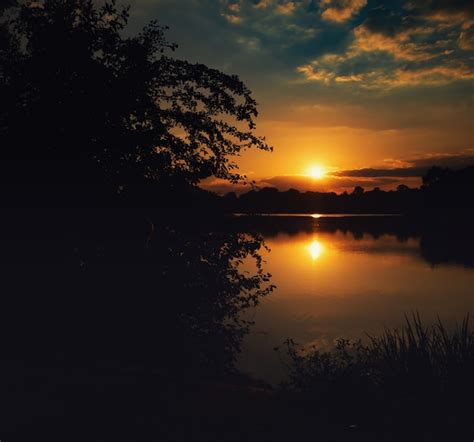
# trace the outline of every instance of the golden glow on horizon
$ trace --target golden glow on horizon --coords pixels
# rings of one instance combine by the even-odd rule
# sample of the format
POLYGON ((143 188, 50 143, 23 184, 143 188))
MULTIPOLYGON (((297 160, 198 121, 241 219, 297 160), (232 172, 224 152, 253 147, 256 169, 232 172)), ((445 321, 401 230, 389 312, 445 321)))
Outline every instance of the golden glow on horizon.
POLYGON ((322 245, 319 241, 314 239, 308 246, 308 250, 313 261, 315 261, 320 257, 324 250, 323 246, 322 245))
POLYGON ((323 178, 325 174, 325 170, 322 166, 318 165, 316 165, 309 168, 308 171, 307 175, 313 179, 318 180, 323 178))
MULTIPOLYGON (((394 189, 400 184, 406 184, 414 188, 422 184, 418 178, 410 179, 403 177, 397 178, 394 183, 383 185, 377 183, 371 184, 378 179, 371 178, 364 180, 352 177, 335 179, 332 172, 365 168, 389 168, 398 166, 390 163, 386 164, 385 160, 404 160, 408 158, 441 152, 447 153, 446 145, 459 145, 461 149, 465 149, 468 129, 457 131, 448 131, 442 124, 435 127, 383 130, 366 128, 362 123, 373 120, 364 114, 346 113, 347 109, 338 109, 337 117, 344 117, 343 126, 335 119, 327 122, 331 127, 310 125, 309 117, 315 118, 314 114, 308 111, 297 113, 298 123, 284 122, 277 124, 272 120, 266 120, 262 117, 258 122, 259 134, 266 137, 275 150, 271 153, 250 149, 236 159, 242 173, 246 174, 256 181, 277 177, 271 185, 280 188, 295 188, 301 191, 312 190, 333 191, 339 193, 346 191, 350 192, 357 184, 367 189, 378 186, 385 190, 394 189), (322 179, 314 179, 308 174, 311 166, 323 166, 325 174, 322 179), (355 123, 351 124, 350 115, 358 118, 355 123), (353 127, 356 122, 358 127, 353 127)), ((379 111, 374 117, 382 115, 379 111)), ((472 135, 472 124, 469 131, 472 135)), ((296 118, 292 113, 290 118, 296 118)), ((415 120, 420 117, 417 113, 415 120)), ((266 111, 270 111, 267 104, 266 111)), ((376 120, 378 124, 383 122, 376 120)))

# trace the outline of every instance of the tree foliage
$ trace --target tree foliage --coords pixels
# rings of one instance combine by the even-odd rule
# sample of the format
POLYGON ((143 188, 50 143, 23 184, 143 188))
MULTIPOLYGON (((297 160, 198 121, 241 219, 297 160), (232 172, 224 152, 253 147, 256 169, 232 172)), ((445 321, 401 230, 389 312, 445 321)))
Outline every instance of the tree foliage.
POLYGON ((52 192, 59 187, 81 194, 97 194, 99 188, 107 185, 110 192, 124 195, 143 192, 148 184, 169 188, 192 186, 207 177, 214 176, 235 182, 244 179, 238 172, 233 158, 248 148, 271 150, 264 140, 255 134, 256 103, 247 87, 234 75, 228 75, 201 64, 194 64, 174 58, 170 55, 177 47, 165 39, 165 29, 154 20, 137 35, 127 37, 124 32, 129 19, 129 7, 118 7, 114 0, 98 5, 91 0, 25 0, 4 9, 2 13, 0 88, 4 98, 0 109, 0 133, 5 157, 16 161, 15 174, 31 182, 48 183, 43 192, 52 192), (26 162, 41 160, 41 173, 36 165, 25 167, 26 162))

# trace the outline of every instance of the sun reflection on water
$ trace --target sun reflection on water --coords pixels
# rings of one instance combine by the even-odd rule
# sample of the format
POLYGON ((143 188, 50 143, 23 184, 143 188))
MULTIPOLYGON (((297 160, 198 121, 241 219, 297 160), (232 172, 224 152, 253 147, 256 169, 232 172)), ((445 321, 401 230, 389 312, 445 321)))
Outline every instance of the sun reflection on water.
POLYGON ((308 250, 313 261, 315 261, 320 257, 324 250, 323 246, 318 240, 314 239, 308 246, 308 250))

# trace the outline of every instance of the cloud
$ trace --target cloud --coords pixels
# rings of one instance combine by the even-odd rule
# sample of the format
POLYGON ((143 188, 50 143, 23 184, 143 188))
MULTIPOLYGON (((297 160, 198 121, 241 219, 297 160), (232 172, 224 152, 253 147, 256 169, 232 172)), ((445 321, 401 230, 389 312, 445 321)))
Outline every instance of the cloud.
POLYGON ((387 168, 366 168, 350 170, 345 170, 334 172, 333 176, 342 177, 372 178, 389 177, 393 178, 412 177, 421 177, 426 173, 428 169, 434 166, 445 167, 455 169, 459 169, 467 166, 474 165, 474 154, 468 153, 461 153, 457 154, 446 154, 426 155, 422 157, 404 161, 401 162, 408 165, 407 167, 387 168))
POLYGON ((379 177, 419 177, 423 175, 426 170, 425 168, 417 167, 408 167, 404 168, 382 169, 371 168, 367 168, 350 170, 346 170, 335 172, 333 176, 344 177, 372 178, 379 177))
POLYGON ((474 165, 474 149, 469 149, 463 153, 447 154, 428 154, 421 157, 409 160, 411 164, 420 167, 424 167, 428 168, 434 165, 442 167, 446 167, 454 169, 457 169, 469 166, 474 165))
POLYGON ((274 0, 259 0, 254 6, 254 8, 259 9, 264 9, 268 7, 274 3, 274 0))
POLYGON ((240 14, 241 10, 241 6, 240 1, 233 1, 221 0, 224 10, 221 14, 228 22, 234 24, 238 24, 242 22, 242 18, 240 14))
POLYGON ((230 3, 228 7, 231 12, 235 13, 239 13, 240 11, 240 4, 238 3, 230 3))
POLYGON ((281 4, 277 6, 276 10, 280 13, 284 15, 290 15, 295 11, 296 7, 296 3, 293 1, 285 1, 287 2, 281 4))
POLYGON ((313 65, 311 64, 304 65, 297 67, 297 71, 303 73, 306 79, 313 81, 321 81, 325 83, 329 83, 330 81, 334 79, 335 73, 329 70, 322 68, 317 68, 317 61, 313 65))
POLYGON ((406 3, 405 7, 410 14, 422 15, 431 20, 450 24, 463 23, 468 23, 474 21, 474 3, 470 0, 417 0, 406 3))
POLYGON ((297 1, 289 0, 260 0, 255 4, 253 6, 254 9, 267 9, 274 5, 274 10, 279 13, 285 15, 291 15, 296 9, 301 0, 295 0, 297 1))
POLYGON ((474 25, 473 25, 468 28, 462 31, 458 39, 458 44, 461 49, 466 50, 474 50, 474 25))
POLYGON ((321 16, 324 20, 336 22, 342 22, 346 21, 350 19, 355 15, 367 4, 367 0, 320 0, 320 6, 323 10, 321 16))
POLYGON ((410 69, 396 69, 391 76, 382 76, 376 77, 375 83, 381 86, 397 87, 419 85, 444 85, 457 80, 474 80, 474 72, 470 67, 463 63, 455 65, 444 65, 410 70, 410 69))
POLYGON ((318 81, 328 84, 333 82, 338 83, 360 83, 363 87, 370 88, 395 88, 411 86, 427 85, 436 86, 445 85, 457 81, 467 81, 474 80, 474 71, 467 65, 461 62, 450 65, 449 64, 429 67, 411 68, 406 67, 390 69, 382 68, 372 70, 368 72, 353 73, 346 75, 339 75, 337 69, 322 68, 318 62, 314 62, 311 64, 298 66, 297 71, 303 73, 307 80, 318 81))
POLYGON ((413 41, 413 37, 422 34, 427 34, 432 31, 428 28, 416 28, 393 34, 386 32, 375 32, 366 25, 362 25, 354 29, 354 40, 351 46, 349 56, 354 56, 361 52, 386 52, 391 54, 395 60, 416 61, 424 61, 432 59, 438 55, 436 46, 431 45, 428 43, 422 43, 413 41))
POLYGON ((474 80, 473 57, 468 57, 462 52, 474 50, 474 26, 468 26, 470 18, 469 7, 466 3, 463 8, 453 8, 444 2, 424 2, 423 7, 411 10, 405 10, 380 6, 368 11, 364 21, 351 30, 352 38, 344 51, 322 54, 309 62, 299 65, 296 70, 308 80, 330 85, 348 83, 370 88, 396 88, 408 86, 427 85, 438 86, 461 80, 474 80), (433 14, 450 14, 458 20, 453 27, 439 24, 439 19, 435 20, 433 14))
POLYGON ((237 15, 227 14, 222 14, 223 17, 230 23, 234 24, 238 24, 242 22, 242 18, 241 17, 237 15))
POLYGON ((247 37, 243 36, 237 38, 237 42, 244 47, 245 47, 246 51, 249 51, 254 52, 259 51, 261 47, 259 39, 254 37, 247 37))
POLYGON ((378 187, 384 190, 391 190, 396 189, 398 185, 403 184, 413 187, 419 187, 424 174, 433 166, 446 167, 453 169, 458 169, 468 166, 474 165, 474 149, 469 149, 465 151, 451 154, 426 154, 422 156, 405 159, 385 160, 385 162, 397 167, 382 168, 378 167, 370 167, 357 169, 341 170, 329 173, 321 180, 316 180, 304 175, 280 175, 256 180, 253 185, 247 184, 232 184, 222 179, 210 178, 200 184, 205 189, 222 195, 231 191, 241 194, 254 188, 275 187, 283 191, 290 189, 295 189, 300 191, 333 192, 339 193, 352 191, 354 187, 360 186, 366 189, 371 189, 378 187))
POLYGON ((356 82, 363 81, 364 79, 364 77, 360 74, 355 74, 357 75, 352 74, 350 75, 344 75, 336 76, 335 79, 336 82, 345 83, 352 82, 356 82))

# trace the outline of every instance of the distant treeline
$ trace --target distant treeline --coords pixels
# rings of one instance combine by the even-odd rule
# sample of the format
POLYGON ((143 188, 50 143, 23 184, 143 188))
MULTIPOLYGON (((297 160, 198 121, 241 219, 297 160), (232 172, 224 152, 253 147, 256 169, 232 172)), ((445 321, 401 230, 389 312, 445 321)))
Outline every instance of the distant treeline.
POLYGON ((249 213, 312 213, 316 212, 329 213, 409 213, 441 208, 474 209, 474 199, 472 194, 474 189, 474 165, 458 170, 454 170, 434 166, 423 176, 423 185, 419 188, 410 188, 402 184, 398 186, 397 190, 385 191, 378 188, 368 191, 359 186, 355 187, 351 193, 345 192, 341 194, 306 191, 302 192, 294 189, 283 191, 270 187, 266 187, 259 190, 252 190, 239 196, 233 191, 220 198, 219 205, 226 211, 249 213))

